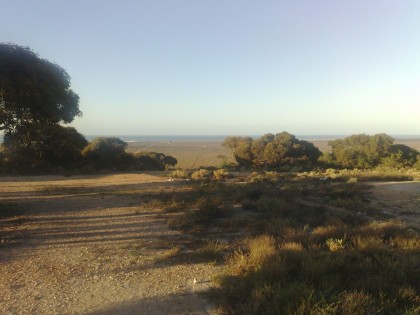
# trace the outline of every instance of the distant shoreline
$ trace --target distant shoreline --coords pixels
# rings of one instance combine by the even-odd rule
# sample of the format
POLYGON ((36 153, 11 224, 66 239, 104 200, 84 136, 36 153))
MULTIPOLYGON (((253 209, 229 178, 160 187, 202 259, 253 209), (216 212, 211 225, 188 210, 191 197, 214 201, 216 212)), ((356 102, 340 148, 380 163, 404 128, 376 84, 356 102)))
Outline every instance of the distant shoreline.
MULTIPOLYGON (((154 135, 156 136, 150 135, 85 135, 86 139, 90 141, 98 137, 117 137, 124 141, 128 143, 145 142, 216 142, 223 141, 227 137, 232 135, 154 135)), ((316 141, 329 141, 337 139, 342 139, 350 135, 296 135, 296 138, 307 141, 311 142, 316 141)), ((420 135, 391 135, 396 141, 415 140, 420 141, 420 135)), ((261 135, 241 135, 239 136, 255 138, 261 137, 261 135)))
MULTIPOLYGON (((89 142, 98 137, 116 137, 126 142, 131 146, 135 146, 136 144, 147 143, 175 144, 188 143, 214 143, 214 144, 223 142, 228 135, 151 135, 85 135, 85 137, 89 142)), ((342 139, 350 135, 296 135, 296 138, 314 143, 321 151, 329 151, 330 149, 327 142, 337 139, 342 139)), ((420 135, 391 135, 394 139, 396 144, 404 144, 414 148, 420 152, 420 135)), ((248 137, 257 138, 262 135, 252 135, 250 136, 242 135, 242 137, 248 137)), ((0 134, 0 145, 3 141, 3 136, 0 134)))

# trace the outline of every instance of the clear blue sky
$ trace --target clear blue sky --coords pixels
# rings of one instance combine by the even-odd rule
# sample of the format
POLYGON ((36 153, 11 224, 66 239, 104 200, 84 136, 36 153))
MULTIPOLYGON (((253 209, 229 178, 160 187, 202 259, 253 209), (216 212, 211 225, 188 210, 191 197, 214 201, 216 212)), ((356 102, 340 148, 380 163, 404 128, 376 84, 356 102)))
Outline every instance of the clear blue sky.
POLYGON ((58 63, 72 76, 72 88, 81 98, 80 107, 84 114, 83 118, 75 120, 72 125, 84 134, 143 135, 187 134, 206 135, 250 135, 286 131, 296 134, 348 134, 359 133, 420 134, 420 0, 369 1, 363 0, 341 1, 316 1, 176 0, 161 1, 61 0, 1 0, 0 41, 28 46, 42 57, 58 63))

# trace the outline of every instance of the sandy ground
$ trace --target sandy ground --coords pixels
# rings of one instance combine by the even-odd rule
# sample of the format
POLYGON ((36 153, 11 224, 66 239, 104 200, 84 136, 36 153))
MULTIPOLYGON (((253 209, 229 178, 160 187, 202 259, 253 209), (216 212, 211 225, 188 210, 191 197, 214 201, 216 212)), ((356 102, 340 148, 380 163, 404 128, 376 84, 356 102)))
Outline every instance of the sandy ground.
POLYGON ((184 141, 166 142, 160 141, 162 142, 129 142, 127 150, 129 152, 144 152, 151 151, 160 152, 175 157, 178 161, 177 167, 187 169, 213 166, 214 167, 218 167, 223 163, 229 163, 234 161, 231 151, 227 148, 223 147, 221 141, 184 141))
POLYGON ((389 215, 406 223, 406 225, 420 230, 420 182, 386 182, 372 183, 373 188, 372 191, 372 205, 381 211, 389 215))
POLYGON ((163 190, 170 184, 164 178, 151 175, 132 174, 128 175, 110 175, 73 178, 54 177, 0 178, 0 201, 9 205, 20 215, 0 217, 0 314, 197 314, 213 314, 212 308, 200 293, 212 285, 211 278, 220 271, 219 267, 208 264, 177 262, 171 258, 175 251, 188 252, 188 237, 168 229, 164 221, 159 215, 159 209, 145 205, 142 194, 123 194, 128 190, 157 188, 163 190))

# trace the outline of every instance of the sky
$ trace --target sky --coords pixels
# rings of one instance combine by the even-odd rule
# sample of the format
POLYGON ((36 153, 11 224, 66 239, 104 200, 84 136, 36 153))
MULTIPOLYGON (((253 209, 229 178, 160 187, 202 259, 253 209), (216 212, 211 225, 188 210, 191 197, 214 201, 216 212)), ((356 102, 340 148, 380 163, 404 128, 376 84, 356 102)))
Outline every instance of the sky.
POLYGON ((307 1, 243 0, 45 0, 0 0, 0 42, 9 42, 30 48, 40 56, 62 66, 71 76, 72 88, 80 97, 80 107, 84 117, 75 119, 71 125, 84 135, 254 135, 287 131, 296 135, 346 135, 358 133, 374 134, 383 132, 394 135, 420 135, 420 1, 398 0, 307 1))

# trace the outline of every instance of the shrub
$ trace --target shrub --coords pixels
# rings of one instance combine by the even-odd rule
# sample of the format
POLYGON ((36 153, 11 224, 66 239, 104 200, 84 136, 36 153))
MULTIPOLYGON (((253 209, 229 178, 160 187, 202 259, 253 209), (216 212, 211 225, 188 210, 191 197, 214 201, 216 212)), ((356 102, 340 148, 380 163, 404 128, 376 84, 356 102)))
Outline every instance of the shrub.
POLYGON ((134 159, 135 159, 132 163, 132 168, 138 170, 164 170, 174 166, 177 164, 177 160, 171 156, 167 156, 163 153, 151 152, 140 152, 142 153, 133 154, 134 159))
POLYGON ((97 169, 111 169, 123 167, 127 167, 127 160, 132 160, 131 156, 125 152, 125 148, 127 147, 127 143, 118 138, 112 137, 100 137, 93 140, 83 149, 82 153, 86 160, 88 164, 93 165, 97 169))
POLYGON ((196 171, 191 174, 191 178, 195 180, 202 180, 209 179, 210 177, 210 172, 208 170, 204 169, 201 169, 196 171))
POLYGON ((217 180, 221 180, 226 179, 229 175, 229 173, 224 169, 219 169, 213 172, 214 179, 215 178, 217 180))
POLYGON ((330 251, 336 251, 344 249, 344 243, 343 239, 336 239, 330 238, 326 240, 326 244, 330 251))

